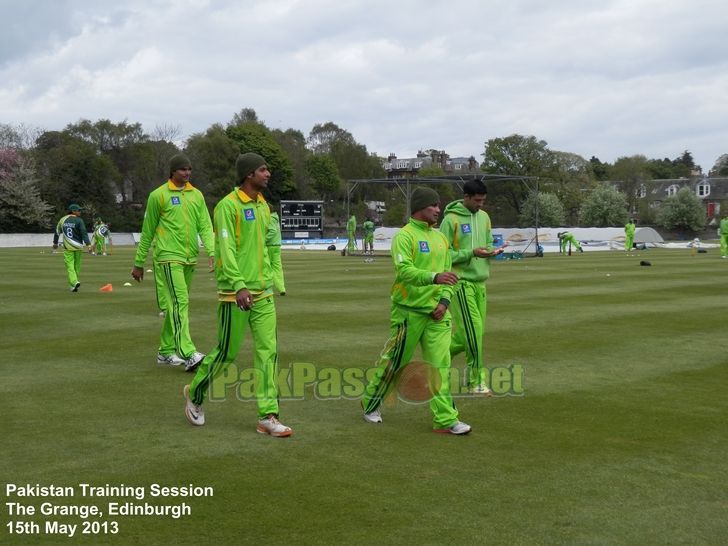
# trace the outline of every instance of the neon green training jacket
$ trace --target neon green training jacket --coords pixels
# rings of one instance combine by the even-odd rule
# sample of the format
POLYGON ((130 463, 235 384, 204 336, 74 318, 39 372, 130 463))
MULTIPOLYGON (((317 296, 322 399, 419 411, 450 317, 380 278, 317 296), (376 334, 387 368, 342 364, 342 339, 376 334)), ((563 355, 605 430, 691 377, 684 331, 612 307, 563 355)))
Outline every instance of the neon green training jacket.
POLYGON ((216 272, 217 286, 221 301, 234 301, 235 293, 244 288, 248 289, 256 300, 264 298, 272 294, 273 274, 266 245, 266 238, 270 220, 270 211, 267 203, 261 193, 255 202, 240 189, 236 189, 222 199, 214 209, 214 218, 216 251, 216 272))
POLYGON ((156 238, 154 253, 154 261, 158 263, 171 262, 186 264, 195 264, 199 253, 198 233, 209 256, 214 256, 214 241, 210 216, 206 206, 203 194, 188 182, 180 189, 170 180, 150 193, 147 203, 141 235, 135 259, 135 266, 143 267, 152 241, 156 238))
POLYGON ((428 314, 436 308, 442 298, 450 303, 453 286, 433 284, 436 273, 451 271, 451 261, 447 241, 443 234, 424 223, 411 217, 409 222, 393 237, 391 250, 396 273, 395 280, 391 290, 391 302, 428 314))
POLYGON ((461 278, 473 282, 483 282, 489 278, 490 270, 489 258, 475 258, 474 249, 480 247, 493 248, 493 239, 491 229, 491 221, 488 214, 482 210, 472 213, 464 206, 462 199, 450 203, 446 206, 440 230, 445 236, 451 247, 450 254, 453 266, 453 271, 461 278))

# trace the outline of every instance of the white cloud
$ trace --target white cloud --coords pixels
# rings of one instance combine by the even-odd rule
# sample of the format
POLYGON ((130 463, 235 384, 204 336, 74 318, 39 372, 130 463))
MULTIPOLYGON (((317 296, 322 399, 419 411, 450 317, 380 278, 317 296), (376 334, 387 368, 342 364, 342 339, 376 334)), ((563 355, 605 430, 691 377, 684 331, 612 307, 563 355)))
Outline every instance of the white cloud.
POLYGON ((421 148, 444 148, 452 155, 480 155, 486 140, 515 133, 534 135, 554 149, 612 161, 623 155, 643 154, 653 158, 677 157, 687 148, 706 171, 720 154, 727 153, 728 46, 723 38, 724 8, 719 0, 632 0, 481 1, 475 0, 385 2, 381 0, 226 0, 130 0, 120 5, 77 0, 52 3, 38 1, 0 4, 0 18, 9 22, 0 57, 0 122, 32 124, 56 130, 80 118, 140 121, 149 131, 158 123, 179 124, 185 133, 201 132, 215 122, 226 122, 243 107, 252 107, 271 127, 294 128, 307 133, 315 123, 333 121, 349 131, 371 151, 409 156, 421 148))

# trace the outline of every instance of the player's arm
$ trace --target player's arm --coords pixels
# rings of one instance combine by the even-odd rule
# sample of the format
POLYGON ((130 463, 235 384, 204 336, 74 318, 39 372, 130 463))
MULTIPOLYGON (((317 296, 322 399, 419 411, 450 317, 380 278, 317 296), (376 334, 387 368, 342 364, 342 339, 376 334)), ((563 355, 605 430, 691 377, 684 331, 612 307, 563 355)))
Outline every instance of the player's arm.
POLYGON ((238 266, 237 255, 237 243, 235 236, 236 213, 234 206, 223 200, 216 207, 214 211, 214 221, 215 231, 217 235, 217 243, 216 252, 217 274, 237 292, 247 288, 244 278, 238 266))
POLYGON ((469 249, 455 249, 456 244, 455 240, 457 236, 457 223, 452 219, 453 215, 449 214, 444 217, 439 229, 442 234, 444 235, 448 242, 450 258, 453 264, 468 263, 475 255, 473 250, 469 249))
POLYGON ((417 268, 414 263, 414 248, 418 243, 412 239, 410 235, 401 229, 394 238, 392 242, 392 257, 397 275, 403 282, 417 286, 423 286, 435 284, 434 280, 435 274, 430 271, 417 268))
POLYGON ((209 257, 215 257, 215 243, 212 223, 209 212, 207 208, 203 194, 199 192, 199 200, 197 204, 198 208, 198 230, 205 249, 209 257))
POLYGON ((157 228, 161 211, 161 205, 154 191, 148 198, 140 238, 135 258, 134 266, 143 269, 146 258, 157 228))

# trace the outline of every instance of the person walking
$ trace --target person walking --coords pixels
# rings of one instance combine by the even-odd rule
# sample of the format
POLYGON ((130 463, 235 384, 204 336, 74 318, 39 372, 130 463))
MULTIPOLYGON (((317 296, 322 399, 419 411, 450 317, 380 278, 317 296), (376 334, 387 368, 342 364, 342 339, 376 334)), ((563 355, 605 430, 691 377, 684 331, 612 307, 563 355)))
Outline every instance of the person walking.
POLYGON ((396 275, 391 292, 390 337, 380 358, 377 370, 366 387, 362 400, 364 419, 370 423, 382 423, 381 406, 392 386, 410 360, 417 346, 421 346, 423 359, 430 365, 432 395, 429 404, 433 417, 433 431, 458 435, 470 433, 471 427, 459 420, 459 415, 452 398, 449 385, 450 367, 451 318, 448 309, 452 296, 453 285, 458 281, 457 275, 450 271, 451 262, 447 239, 434 228, 440 214, 438 193, 429 188, 418 187, 411 194, 411 220, 393 237, 392 254, 396 275))
POLYGON ((455 288, 450 309, 453 318, 454 328, 450 350, 451 358, 465 351, 466 363, 464 382, 470 393, 491 396, 484 366, 483 339, 486 320, 486 282, 490 275, 490 267, 489 258, 503 252, 503 247, 494 248, 490 217, 483 209, 487 195, 487 188, 481 180, 468 180, 463 187, 463 199, 452 202, 446 206, 440 230, 449 242, 454 274, 458 275, 459 281, 455 288))
POLYGON ((720 238, 721 258, 728 258, 728 211, 723 213, 723 217, 721 220, 719 228, 720 238))
POLYGON ((373 255, 373 248, 375 225, 370 218, 367 218, 365 222, 361 225, 364 233, 363 238, 363 242, 364 254, 368 254, 373 255))
POLYGON ((348 240, 347 247, 347 253, 350 254, 356 252, 357 248, 356 241, 356 233, 357 223, 356 218, 353 213, 347 221, 347 236, 348 240))
POLYGON ((155 275, 158 271, 161 277, 162 297, 156 297, 165 314, 157 358, 157 363, 177 366, 184 364, 186 371, 193 371, 205 356, 197 350, 189 333, 189 294, 199 252, 198 235, 207 251, 210 271, 214 268, 214 241, 210 216, 202 193, 190 183, 192 168, 189 159, 181 153, 172 157, 169 164, 170 178, 149 195, 140 238, 131 275, 138 283, 143 280, 145 263, 151 244, 155 243, 153 257, 155 275))
POLYGON ((266 237, 270 222, 270 209, 262 193, 267 187, 271 174, 263 157, 255 153, 244 153, 237 158, 236 165, 239 186, 219 202, 214 211, 214 222, 217 253, 216 277, 218 292, 218 344, 203 360, 190 384, 184 386, 185 416, 192 425, 201 426, 205 424, 204 400, 213 381, 235 360, 247 330, 251 331, 254 347, 255 386, 258 409, 257 432, 277 437, 289 437, 293 431, 278 420, 279 412, 277 377, 277 322, 273 291, 273 276, 266 244, 266 237))
POLYGON ((67 273, 67 277, 71 292, 78 292, 81 285, 79 278, 81 266, 81 258, 84 250, 91 251, 91 245, 86 227, 82 218, 80 217, 81 209, 79 205, 74 203, 68 206, 69 213, 59 219, 54 233, 53 244, 53 250, 57 249, 61 238, 64 251, 64 261, 67 273))

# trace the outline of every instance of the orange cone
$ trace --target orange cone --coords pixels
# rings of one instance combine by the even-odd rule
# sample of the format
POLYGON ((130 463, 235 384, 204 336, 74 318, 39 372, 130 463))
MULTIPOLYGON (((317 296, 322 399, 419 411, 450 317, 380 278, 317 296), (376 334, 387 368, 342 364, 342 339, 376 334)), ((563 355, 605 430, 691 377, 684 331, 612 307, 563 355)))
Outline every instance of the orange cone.
POLYGON ((102 292, 111 292, 113 291, 113 287, 111 283, 110 283, 101 287, 100 290, 102 292))

